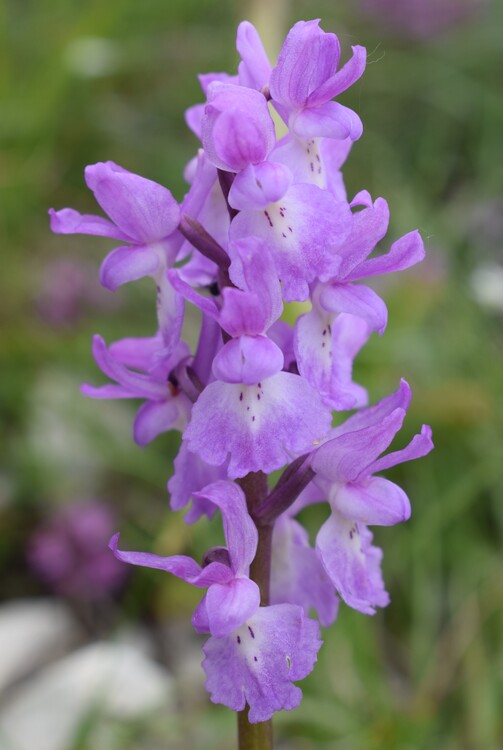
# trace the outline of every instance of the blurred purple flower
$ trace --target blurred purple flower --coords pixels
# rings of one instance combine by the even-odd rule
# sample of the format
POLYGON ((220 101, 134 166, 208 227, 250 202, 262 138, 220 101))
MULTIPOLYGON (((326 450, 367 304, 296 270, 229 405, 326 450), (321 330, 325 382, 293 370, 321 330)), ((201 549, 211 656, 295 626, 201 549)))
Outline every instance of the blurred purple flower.
POLYGON ((57 258, 48 262, 43 270, 41 281, 36 291, 34 303, 38 314, 42 320, 50 325, 69 328, 78 323, 81 318, 91 310, 106 311, 118 308, 119 300, 111 297, 95 284, 95 268, 81 261, 57 258))
POLYGON ((482 10, 487 4, 487 0, 357 0, 357 4, 363 12, 368 15, 382 27, 390 31, 415 38, 424 38, 444 32, 456 25, 470 19, 482 10))
POLYGON ((58 594, 84 600, 100 599, 116 591, 127 577, 127 570, 108 551, 108 541, 115 528, 116 522, 114 515, 109 508, 97 501, 89 501, 76 502, 57 510, 47 521, 37 529, 29 541, 27 553, 29 563, 37 575, 58 594))

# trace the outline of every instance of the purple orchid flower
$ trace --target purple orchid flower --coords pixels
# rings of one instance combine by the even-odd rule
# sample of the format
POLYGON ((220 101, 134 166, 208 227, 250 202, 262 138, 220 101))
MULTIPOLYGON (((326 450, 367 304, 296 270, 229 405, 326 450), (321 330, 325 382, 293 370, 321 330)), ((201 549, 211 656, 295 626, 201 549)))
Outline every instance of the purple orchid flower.
MULTIPOLYGON (((337 201, 333 194, 314 185, 304 183, 292 184, 293 176, 288 167, 280 163, 264 162, 257 165, 250 165, 235 178, 229 193, 229 204, 239 212, 231 222, 229 254, 233 260, 232 249, 236 241, 252 236, 259 237, 268 247, 273 257, 277 276, 281 280, 283 297, 287 301, 303 301, 309 297, 309 284, 318 278, 328 280, 336 275, 341 262, 337 251, 349 233, 352 219, 348 204, 344 201, 337 201)), ((234 274, 234 267, 231 263, 230 273, 232 281, 240 285, 234 274)))
POLYGON ((282 117, 288 122, 290 131, 300 138, 312 138, 325 137, 356 140, 362 135, 362 125, 360 119, 353 111, 331 100, 355 83, 365 71, 366 57, 365 47, 353 46, 353 56, 339 71, 340 45, 336 34, 322 32, 318 19, 306 22, 302 21, 295 24, 288 34, 280 52, 277 64, 271 73, 270 90, 273 103, 282 117))
POLYGON ((288 604, 278 604, 261 608, 241 627, 225 638, 210 638, 203 647, 205 658, 202 664, 207 676, 206 687, 214 703, 221 703, 238 712, 249 706, 248 720, 252 723, 267 721, 276 711, 293 709, 299 705, 303 692, 291 683, 304 678, 312 671, 321 643, 318 623, 306 617, 301 607, 288 604))
POLYGON ((270 115, 265 97, 257 91, 246 87, 214 82, 208 87, 208 98, 201 124, 201 134, 203 146, 210 162, 220 169, 232 172, 239 172, 249 165, 263 162, 275 144, 275 133, 274 124, 270 115))
POLYGON ((247 511, 244 493, 234 482, 218 481, 207 486, 197 495, 213 504, 221 510, 227 547, 208 551, 203 568, 191 558, 183 555, 164 557, 148 553, 122 551, 118 549, 119 533, 110 540, 110 547, 118 559, 131 564, 164 570, 195 586, 208 589, 193 615, 192 621, 197 633, 210 633, 217 638, 223 638, 241 626, 257 612, 261 600, 258 585, 248 577, 250 564, 255 556, 258 538, 257 530, 247 511))
POLYGON ((300 316, 296 323, 294 343, 297 366, 300 373, 309 383, 319 391, 324 404, 338 411, 364 407, 367 403, 368 397, 366 389, 352 380, 353 361, 359 351, 367 341, 371 332, 365 320, 357 316, 344 313, 333 313, 323 308, 319 301, 319 295, 315 292, 312 299, 314 307, 310 312, 300 316))
POLYGON ((271 580, 271 604, 287 603, 300 605, 307 614, 312 607, 317 612, 320 623, 326 628, 336 620, 339 605, 334 586, 323 566, 315 549, 310 546, 308 531, 294 518, 302 509, 314 503, 325 502, 325 493, 312 481, 305 489, 290 508, 279 517, 274 526, 272 545, 271 580))
POLYGON ((343 600, 351 606, 367 614, 373 614, 376 606, 383 606, 384 591, 379 571, 380 551, 370 545, 372 537, 366 525, 393 525, 410 518, 410 502, 404 491, 390 480, 373 475, 400 463, 427 455, 432 449, 431 430, 426 424, 404 449, 378 457, 389 445, 401 427, 411 398, 411 392, 407 383, 403 380, 398 390, 374 406, 362 410, 331 431, 329 438, 312 453, 311 466, 316 473, 316 479, 327 492, 332 511, 331 516, 318 533, 316 547, 326 571, 343 600))
POLYGON ((92 398, 107 399, 140 398, 146 400, 136 414, 133 430, 134 440, 140 445, 146 445, 161 433, 174 429, 183 431, 190 415, 191 403, 187 396, 168 377, 176 365, 189 356, 188 346, 181 342, 169 356, 163 348, 163 339, 159 336, 143 339, 126 339, 113 343, 109 349, 100 335, 93 338, 93 355, 100 369, 116 383, 97 387, 85 384, 80 388, 83 394, 92 398))
POLYGON ((205 658, 203 664, 212 701, 226 705, 234 710, 242 710, 248 703, 250 722, 265 721, 277 710, 295 708, 299 703, 303 693, 292 682, 303 678, 312 671, 321 642, 317 623, 306 618, 301 607, 286 604, 260 608, 259 586, 248 578, 250 564, 256 553, 258 537, 257 530, 247 511, 244 494, 236 484, 228 481, 217 481, 197 493, 200 498, 212 503, 221 510, 227 547, 207 551, 202 568, 190 557, 182 556, 162 557, 148 553, 123 551, 118 549, 119 534, 110 539, 110 547, 119 560, 131 564, 164 570, 199 588, 208 588, 191 620, 197 632, 212 634, 203 648, 205 658))
POLYGON ((129 172, 112 161, 87 166, 85 170, 86 183, 93 192, 98 203, 109 216, 110 220, 95 215, 83 215, 72 209, 67 208, 57 211, 49 210, 52 231, 61 234, 85 234, 108 237, 128 243, 110 252, 101 265, 100 278, 102 285, 114 292, 122 284, 148 276, 153 278, 157 286, 158 298, 157 302, 159 326, 167 347, 174 348, 178 342, 183 321, 183 301, 172 289, 166 278, 166 269, 174 264, 180 245, 180 239, 177 233, 180 217, 180 210, 170 191, 154 182, 129 172))
POLYGON ((364 190, 354 198, 350 205, 354 208, 364 207, 353 215, 353 227, 340 252, 341 263, 336 274, 331 280, 314 284, 311 290, 312 310, 299 318, 296 324, 294 341, 297 364, 300 374, 321 392, 324 403, 336 410, 359 408, 367 404, 367 393, 362 387, 352 382, 352 364, 355 356, 368 339, 372 331, 384 332, 387 322, 387 307, 379 296, 367 285, 352 283, 365 277, 407 268, 424 259, 424 243, 416 230, 395 241, 388 253, 368 259, 371 252, 386 233, 389 221, 389 210, 386 201, 380 197, 373 203, 369 194, 364 190))

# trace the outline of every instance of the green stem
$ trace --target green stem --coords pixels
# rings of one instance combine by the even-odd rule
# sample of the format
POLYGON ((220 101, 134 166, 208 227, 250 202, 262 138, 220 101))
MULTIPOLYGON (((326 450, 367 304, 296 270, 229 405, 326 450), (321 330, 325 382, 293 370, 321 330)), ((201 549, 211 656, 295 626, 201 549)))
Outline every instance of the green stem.
POLYGON ((248 721, 248 706, 245 710, 238 712, 238 732, 239 750, 272 750, 273 745, 272 726, 272 720, 253 724, 248 721))
MULTIPOLYGON (((238 482, 246 495, 248 509, 257 526, 258 534, 258 543, 256 555, 250 567, 250 578, 258 584, 260 590, 262 606, 267 606, 269 602, 269 594, 271 559, 271 544, 273 528, 273 523, 264 523, 257 519, 254 512, 268 495, 267 477, 261 472, 249 474, 238 482)), ((238 713, 238 750, 272 750, 273 745, 272 720, 259 723, 249 723, 248 718, 248 706, 238 713)))

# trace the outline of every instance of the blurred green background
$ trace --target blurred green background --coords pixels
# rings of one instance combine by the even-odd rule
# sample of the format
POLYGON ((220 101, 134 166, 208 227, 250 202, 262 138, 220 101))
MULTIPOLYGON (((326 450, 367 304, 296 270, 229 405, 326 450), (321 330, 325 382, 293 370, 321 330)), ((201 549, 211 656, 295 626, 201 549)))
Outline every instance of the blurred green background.
MULTIPOLYGON (((82 178, 85 164, 109 159, 169 187, 179 200, 186 191, 182 170, 198 146, 182 120, 185 108, 203 99, 195 74, 212 70, 236 71, 235 28, 244 17, 257 23, 273 54, 294 21, 320 16, 324 30, 337 32, 346 54, 354 43, 366 45, 370 59, 364 78, 341 98, 364 119, 364 136, 354 147, 344 171, 349 195, 363 188, 390 201, 392 239, 419 226, 429 253, 423 265, 378 285, 391 313, 385 336, 374 336, 356 360, 355 375, 376 400, 395 388, 401 375, 410 382, 414 395, 403 442, 425 421, 433 426, 436 450, 427 458, 388 472, 406 489, 413 502, 413 518, 403 527, 376 530, 377 542, 384 547, 384 575, 393 603, 371 619, 342 606, 339 618, 327 633, 316 671, 302 683, 305 698, 299 710, 276 717, 277 747, 346 750, 496 750, 503 746, 503 569, 503 230, 502 139, 503 3, 489 1, 455 22, 437 18, 442 1, 424 2, 420 21, 411 13, 394 17, 393 2, 383 0, 247 3, 228 0, 107 0, 4 0, 0 6, 0 207, 2 241, 0 363, 0 598, 3 607, 15 600, 48 596, 51 588, 35 575, 27 560, 31 536, 57 508, 91 497, 112 509, 129 548, 198 554, 215 540, 216 523, 188 527, 168 509, 165 486, 180 438, 166 434, 142 451, 129 437, 135 404, 90 402, 79 395, 79 382, 103 382, 90 354, 90 335, 99 331, 107 341, 155 332, 151 285, 141 282, 111 295, 98 287, 97 269, 111 242, 94 238, 52 236, 48 228, 47 208, 70 206, 91 214, 96 208, 82 178)), ((176 678, 171 709, 153 712, 143 719, 112 721, 93 709, 81 723, 67 750, 233 749, 235 717, 225 708, 212 706, 204 695, 202 670, 189 674, 176 656, 181 639, 193 657, 201 643, 187 632, 198 593, 160 573, 135 569, 126 587, 97 604, 67 595, 66 602, 84 629, 83 642, 110 638, 126 624, 146 631, 155 655, 176 678)), ((309 520, 314 531, 324 515, 309 520)))

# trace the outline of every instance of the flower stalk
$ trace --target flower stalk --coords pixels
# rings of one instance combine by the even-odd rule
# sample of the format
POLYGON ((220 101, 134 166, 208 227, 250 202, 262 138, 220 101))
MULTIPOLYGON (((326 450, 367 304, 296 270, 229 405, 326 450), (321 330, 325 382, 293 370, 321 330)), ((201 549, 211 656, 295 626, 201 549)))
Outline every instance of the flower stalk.
MULTIPOLYGON (((258 536, 258 542, 256 555, 250 566, 250 578, 259 585, 261 606, 269 605, 273 523, 264 523, 255 517, 255 512, 264 500, 268 492, 267 476, 261 472, 249 474, 238 482, 245 493, 248 509, 257 526, 258 536)), ((251 723, 248 718, 249 708, 247 704, 244 710, 238 712, 238 750, 273 750, 272 718, 265 722, 251 723)))
MULTIPOLYGON (((269 602, 271 560, 273 523, 262 524, 258 523, 258 544, 256 556, 250 567, 250 578, 259 585, 261 606, 267 606, 269 602)), ((273 750, 273 739, 272 718, 265 722, 251 723, 248 718, 249 709, 248 704, 244 710, 238 712, 238 750, 273 750)))

